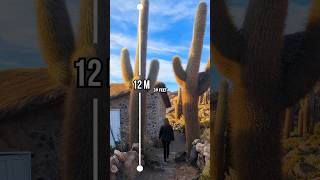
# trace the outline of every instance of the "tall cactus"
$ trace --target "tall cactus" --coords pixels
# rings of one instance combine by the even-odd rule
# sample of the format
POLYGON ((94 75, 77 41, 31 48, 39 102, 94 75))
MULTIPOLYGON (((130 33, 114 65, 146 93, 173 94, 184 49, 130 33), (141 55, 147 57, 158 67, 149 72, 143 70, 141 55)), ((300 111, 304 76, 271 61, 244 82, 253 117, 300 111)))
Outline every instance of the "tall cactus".
MULTIPOLYGON (((142 142, 145 134, 146 128, 146 104, 147 90, 143 90, 139 91, 134 89, 132 86, 132 81, 138 79, 142 80, 146 79, 146 68, 147 46, 148 20, 149 1, 147 0, 140 0, 143 7, 141 14, 139 18, 138 35, 138 40, 135 59, 134 73, 130 62, 129 53, 127 49, 122 49, 121 54, 121 61, 122 75, 126 85, 131 89, 130 95, 129 106, 129 144, 137 143, 139 139, 139 132, 138 134, 139 126, 139 115, 138 111, 139 105, 139 97, 138 95, 141 91, 141 126, 142 142), (141 62, 139 62, 139 55, 138 48, 140 45, 141 51, 141 62), (139 63, 141 63, 141 74, 139 77, 139 63), (139 40, 142 42, 139 44, 139 40)), ((151 62, 149 74, 147 78, 150 82, 150 89, 154 89, 153 88, 156 82, 159 69, 159 64, 157 60, 154 60, 151 62)))
POLYGON ((228 89, 228 85, 227 81, 223 80, 220 85, 218 99, 218 104, 216 113, 216 117, 215 121, 214 119, 210 117, 210 152, 211 156, 210 163, 210 173, 211 179, 218 180, 223 180, 224 178, 225 166, 225 134, 227 123, 227 109, 228 89))
MULTIPOLYGON (((76 80, 76 76, 73 72, 74 66, 74 62, 81 58, 90 58, 97 57, 101 59, 102 66, 106 68, 106 63, 108 44, 106 37, 107 33, 107 20, 106 12, 108 7, 105 2, 99 2, 98 18, 99 22, 97 31, 98 37, 98 43, 93 42, 93 0, 81 0, 80 11, 80 16, 79 36, 76 43, 73 40, 73 34, 64 0, 36 0, 37 18, 37 24, 39 35, 40 46, 44 57, 48 65, 48 73, 59 83, 64 85, 67 91, 66 96, 65 116, 62 129, 63 138, 61 143, 62 167, 62 179, 67 180, 87 180, 93 178, 93 121, 93 99, 98 98, 98 117, 103 118, 108 114, 105 101, 108 95, 106 90, 107 86, 103 83, 103 88, 77 88, 76 80)), ((103 120, 98 122, 98 133, 99 143, 98 148, 99 168, 99 172, 98 176, 102 179, 107 179, 107 170, 107 155, 105 149, 107 146, 107 122, 103 120)), ((107 71, 105 70, 96 77, 103 82, 107 82, 107 71)))
POLYGON ((280 115, 286 107, 294 104, 309 91, 319 78, 320 61, 319 57, 320 39, 320 1, 314 0, 306 30, 304 33, 299 34, 298 48, 292 46, 297 45, 296 38, 285 39, 294 42, 284 43, 290 47, 283 46, 283 33, 288 5, 287 0, 250 0, 243 27, 243 31, 239 32, 233 23, 224 0, 214 0, 211 4, 213 21, 211 46, 213 50, 213 59, 219 72, 233 83, 229 104, 230 130, 230 138, 232 150, 232 164, 237 172, 237 179, 241 180, 252 179, 282 179, 281 166, 281 146, 280 142, 281 128, 280 115), (305 53, 300 53, 301 49, 305 53), (291 62, 289 66, 286 62, 291 62))
POLYGON ((182 114, 182 101, 181 92, 181 88, 179 88, 178 93, 177 101, 175 105, 175 115, 177 120, 181 118, 182 114))
POLYGON ((207 6, 205 2, 200 2, 197 9, 194 25, 192 44, 190 50, 188 64, 186 70, 183 69, 181 62, 179 57, 173 57, 173 69, 175 74, 176 80, 181 88, 182 99, 182 103, 183 114, 185 119, 186 129, 186 147, 189 155, 192 145, 192 141, 199 138, 200 134, 200 127, 198 119, 198 105, 199 95, 203 94, 209 87, 210 83, 210 61, 208 61, 206 71, 198 74, 200 64, 203 45, 203 40, 205 31, 207 10, 207 6))
POLYGON ((312 94, 308 94, 307 96, 300 100, 300 106, 298 118, 298 135, 301 136, 305 136, 303 135, 309 134, 313 132, 313 120, 312 116, 313 106, 313 96, 312 94))
POLYGON ((286 108, 285 112, 284 127, 283 131, 283 135, 285 139, 290 137, 290 133, 293 127, 293 108, 292 106, 287 108, 286 108))

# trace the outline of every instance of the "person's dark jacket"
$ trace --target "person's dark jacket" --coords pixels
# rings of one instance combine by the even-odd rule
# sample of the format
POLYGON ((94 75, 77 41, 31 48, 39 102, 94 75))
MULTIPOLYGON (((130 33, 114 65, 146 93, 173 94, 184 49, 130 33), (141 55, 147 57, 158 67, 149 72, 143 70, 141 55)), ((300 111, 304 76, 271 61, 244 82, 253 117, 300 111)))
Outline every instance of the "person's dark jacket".
POLYGON ((171 125, 162 125, 160 129, 159 135, 159 139, 166 141, 174 141, 174 133, 173 129, 171 125))

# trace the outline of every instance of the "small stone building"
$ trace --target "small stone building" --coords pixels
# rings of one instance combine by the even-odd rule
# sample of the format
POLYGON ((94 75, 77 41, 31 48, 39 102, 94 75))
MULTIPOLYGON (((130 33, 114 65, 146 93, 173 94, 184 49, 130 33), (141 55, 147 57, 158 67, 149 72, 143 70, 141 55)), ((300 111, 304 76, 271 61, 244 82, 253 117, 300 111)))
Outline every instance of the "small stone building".
MULTIPOLYGON (((110 89, 110 120, 111 130, 113 131, 110 135, 110 142, 123 140, 124 141, 128 140, 129 124, 129 116, 128 111, 130 91, 124 84, 111 84, 110 89)), ((171 107, 170 99, 167 93, 151 92, 147 96, 147 114, 146 112, 147 120, 147 132, 146 130, 147 135, 151 140, 157 138, 159 129, 163 122, 163 120, 166 116, 166 109, 171 107)), ((162 83, 157 83, 155 87, 161 88, 165 88, 165 85, 162 83)))
POLYGON ((59 153, 63 114, 65 90, 60 86, 53 82, 44 67, 39 69, 19 69, 0 71, 0 180, 4 179, 35 180, 55 180, 60 179, 59 153))

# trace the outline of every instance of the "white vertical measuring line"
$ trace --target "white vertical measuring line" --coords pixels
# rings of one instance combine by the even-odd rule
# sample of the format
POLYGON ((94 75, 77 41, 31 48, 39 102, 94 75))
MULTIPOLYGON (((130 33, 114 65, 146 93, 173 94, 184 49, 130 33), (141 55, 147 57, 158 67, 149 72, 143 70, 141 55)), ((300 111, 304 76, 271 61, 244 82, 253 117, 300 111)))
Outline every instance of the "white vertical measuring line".
MULTIPOLYGON (((138 35, 138 45, 139 63, 139 80, 141 76, 141 50, 142 34, 142 30, 140 29, 141 25, 141 12, 143 8, 143 6, 140 2, 137 6, 137 8, 139 11, 138 35)), ((141 130, 141 92, 139 92, 139 111, 139 163, 137 167, 137 171, 140 172, 144 171, 143 170, 143 168, 141 164, 141 135, 142 137, 141 130)))
POLYGON ((95 98, 93 100, 93 180, 98 180, 98 100, 99 99, 95 98))
POLYGON ((98 43, 98 0, 93 0, 93 43, 96 44, 98 43))
MULTIPOLYGON (((93 180, 98 180, 98 100, 99 99, 95 98, 93 100, 93 180)), ((98 0, 92 0, 93 2, 93 43, 96 44, 98 43, 98 12, 99 14, 98 7, 98 0)))

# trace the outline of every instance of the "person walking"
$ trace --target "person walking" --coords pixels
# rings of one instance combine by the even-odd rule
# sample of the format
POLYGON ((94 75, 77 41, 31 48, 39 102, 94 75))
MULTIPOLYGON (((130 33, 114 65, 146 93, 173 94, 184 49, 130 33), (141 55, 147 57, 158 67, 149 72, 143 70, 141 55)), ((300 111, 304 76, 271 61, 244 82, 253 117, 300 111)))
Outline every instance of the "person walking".
POLYGON ((164 161, 167 162, 167 160, 169 157, 169 146, 171 141, 174 141, 174 134, 172 126, 170 124, 168 119, 166 117, 164 120, 164 124, 161 126, 159 134, 159 140, 161 140, 163 146, 164 152, 164 161))

